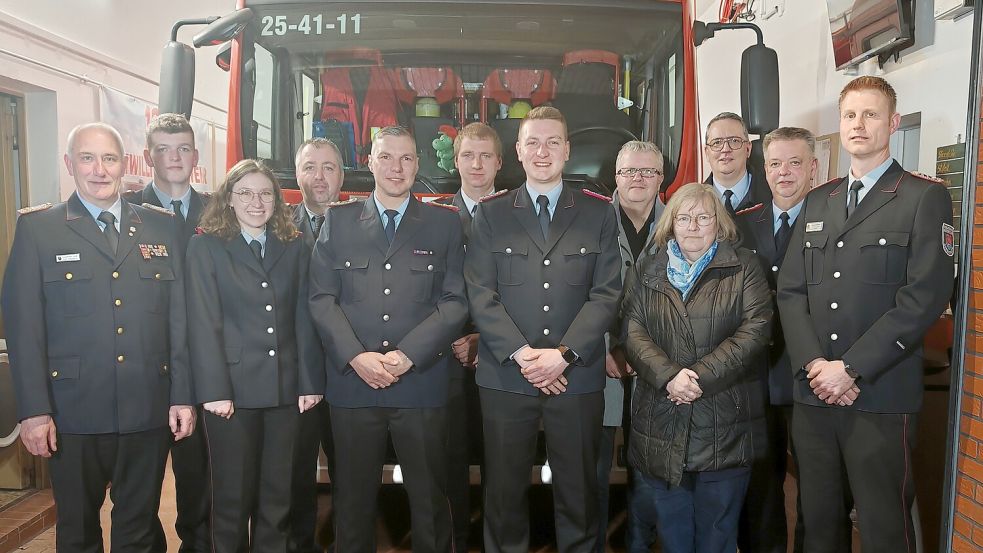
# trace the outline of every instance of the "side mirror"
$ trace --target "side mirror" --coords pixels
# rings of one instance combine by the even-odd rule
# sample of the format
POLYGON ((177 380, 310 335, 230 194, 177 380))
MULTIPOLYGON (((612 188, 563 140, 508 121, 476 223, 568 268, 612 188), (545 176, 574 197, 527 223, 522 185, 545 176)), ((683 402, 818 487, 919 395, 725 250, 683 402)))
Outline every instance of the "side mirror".
POLYGON ((219 49, 219 51, 215 58, 215 62, 218 67, 225 72, 229 72, 231 68, 231 52, 232 46, 231 42, 225 42, 219 49))
POLYGON ((249 8, 243 8, 220 18, 211 23, 202 31, 193 37, 192 43, 196 48, 208 45, 218 45, 228 41, 240 34, 245 27, 253 19, 253 11, 249 8))
POLYGON ((750 133, 763 135, 779 127, 779 70, 777 52, 763 44, 759 43, 749 47, 743 52, 741 66, 741 102, 742 116, 750 133))
POLYGON ((190 119, 194 94, 195 68, 195 58, 193 49, 186 44, 172 40, 165 45, 162 55, 158 104, 160 113, 179 113, 190 119))

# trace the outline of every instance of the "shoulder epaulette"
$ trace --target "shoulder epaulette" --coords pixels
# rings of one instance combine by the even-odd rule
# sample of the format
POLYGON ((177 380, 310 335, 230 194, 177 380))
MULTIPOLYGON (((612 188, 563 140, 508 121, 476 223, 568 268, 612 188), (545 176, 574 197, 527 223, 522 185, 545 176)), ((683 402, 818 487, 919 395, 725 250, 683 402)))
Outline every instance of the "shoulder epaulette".
POLYGON ((832 179, 831 179, 824 183, 816 186, 816 189, 835 183, 839 183, 843 178, 844 177, 836 177, 832 179))
POLYGON ((427 204, 439 207, 450 210, 455 212, 459 212, 461 210, 456 206, 451 204, 447 204, 435 201, 430 202, 426 202, 427 204))
POLYGON ((509 191, 507 188, 502 190, 498 191, 482 197, 479 200, 479 202, 483 202, 491 200, 502 196, 508 193, 509 191))
POLYGON ((173 212, 165 208, 149 203, 142 203, 141 207, 148 209, 170 216, 174 216, 173 212))
POLYGON ((910 171, 911 175, 921 179, 936 183, 944 183, 945 181, 940 178, 915 171, 910 171))
POLYGON ((43 211, 51 208, 54 205, 51 203, 44 203, 33 206, 25 207, 17 210, 18 214, 23 215, 31 213, 43 211))
POLYGON ((612 198, 593 191, 585 188, 582 189, 582 193, 590 197, 604 201, 608 203, 612 203, 612 198))
POLYGON ((211 198, 213 194, 211 191, 202 191, 197 193, 202 196, 207 198, 211 198))
POLYGON ((200 235, 205 234, 205 230, 202 227, 198 226, 199 227, 195 227, 195 233, 196 235, 200 235))
POLYGON ((742 215, 754 212, 759 210, 764 207, 764 203, 758 203, 758 204, 735 212, 735 216, 742 215))
POLYGON ((353 204, 358 202, 358 199, 355 197, 351 197, 347 199, 342 201, 331 202, 326 206, 329 208, 334 208, 353 204))

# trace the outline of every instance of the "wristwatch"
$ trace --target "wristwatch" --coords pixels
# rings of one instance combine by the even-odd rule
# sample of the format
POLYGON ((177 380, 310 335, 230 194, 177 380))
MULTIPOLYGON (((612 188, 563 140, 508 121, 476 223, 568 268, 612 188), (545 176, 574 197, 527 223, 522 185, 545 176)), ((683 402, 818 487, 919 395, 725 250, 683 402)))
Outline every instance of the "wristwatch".
POLYGON ((556 348, 561 354, 565 362, 572 364, 577 361, 579 356, 572 350, 568 347, 564 345, 560 345, 556 348))

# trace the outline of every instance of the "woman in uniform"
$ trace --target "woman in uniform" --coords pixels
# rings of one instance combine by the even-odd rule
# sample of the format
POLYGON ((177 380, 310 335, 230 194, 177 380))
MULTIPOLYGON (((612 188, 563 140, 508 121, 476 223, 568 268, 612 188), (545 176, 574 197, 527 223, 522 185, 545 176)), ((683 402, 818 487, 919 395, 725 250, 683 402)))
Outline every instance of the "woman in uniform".
POLYGON ((212 486, 212 536, 215 553, 232 553, 244 551, 285 552, 286 548, 292 460, 299 413, 312 408, 322 397, 324 382, 322 350, 309 314, 307 276, 311 250, 302 241, 282 197, 278 182, 269 168, 256 160, 243 160, 233 167, 214 195, 200 222, 199 234, 190 239, 187 255, 187 289, 189 341, 197 402, 204 407, 203 423, 211 462, 212 486))

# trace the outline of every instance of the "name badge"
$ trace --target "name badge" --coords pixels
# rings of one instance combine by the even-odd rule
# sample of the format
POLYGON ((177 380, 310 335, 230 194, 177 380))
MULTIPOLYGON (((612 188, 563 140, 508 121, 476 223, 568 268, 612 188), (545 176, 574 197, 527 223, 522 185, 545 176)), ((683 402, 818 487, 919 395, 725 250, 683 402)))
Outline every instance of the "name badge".
POLYGON ((806 225, 805 232, 819 232, 823 230, 824 223, 822 220, 817 222, 808 222, 806 225))
POLYGON ((73 253, 71 254, 66 254, 56 255, 56 263, 67 262, 80 261, 80 253, 73 253))
POLYGON ((434 251, 430 250, 414 249, 413 252, 414 255, 425 255, 427 256, 434 255, 434 251))

